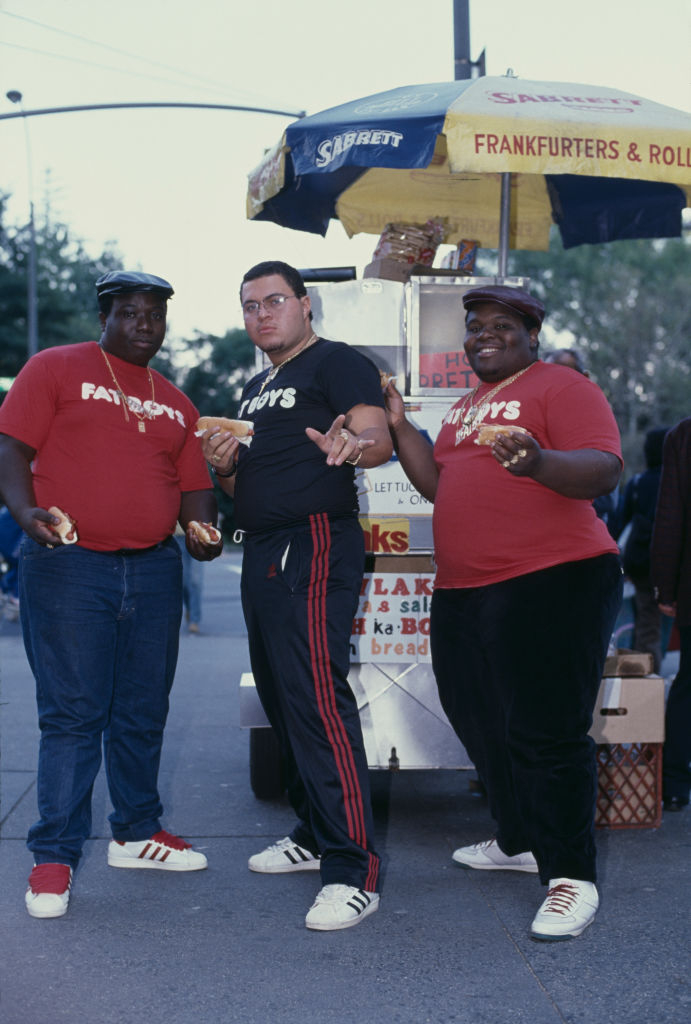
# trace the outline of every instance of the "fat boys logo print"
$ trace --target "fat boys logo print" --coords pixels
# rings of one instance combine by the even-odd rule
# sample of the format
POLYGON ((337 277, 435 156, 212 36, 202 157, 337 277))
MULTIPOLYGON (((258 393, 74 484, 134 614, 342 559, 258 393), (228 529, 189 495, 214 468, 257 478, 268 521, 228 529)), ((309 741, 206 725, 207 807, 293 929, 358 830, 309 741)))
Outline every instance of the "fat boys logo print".
MULTIPOLYGON (((135 396, 128 396, 126 398, 128 408, 136 414, 143 414, 152 419, 161 416, 166 416, 172 421, 178 422, 184 429, 187 425, 183 414, 179 409, 175 409, 168 405, 155 401, 147 400, 143 402, 135 396)), ((81 386, 81 399, 87 401, 104 401, 112 404, 118 408, 122 405, 120 396, 114 388, 107 388, 89 381, 84 381, 81 386)))
POLYGON ((271 408, 277 405, 285 409, 294 407, 296 403, 296 389, 292 387, 282 388, 278 387, 257 395, 252 398, 243 400, 238 413, 239 418, 251 417, 266 406, 271 408))

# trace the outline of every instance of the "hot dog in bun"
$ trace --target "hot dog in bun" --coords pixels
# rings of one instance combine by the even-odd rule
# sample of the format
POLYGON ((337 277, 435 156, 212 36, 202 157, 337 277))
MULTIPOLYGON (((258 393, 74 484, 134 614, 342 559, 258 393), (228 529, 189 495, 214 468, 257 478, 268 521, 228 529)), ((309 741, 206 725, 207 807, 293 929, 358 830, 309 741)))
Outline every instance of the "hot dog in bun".
POLYGON ((508 436, 513 432, 521 433, 530 437, 529 431, 519 425, 509 424, 482 424, 478 429, 478 433, 474 443, 480 445, 491 445, 496 439, 498 434, 502 434, 508 436))
POLYGON ((228 432, 239 438, 244 438, 252 436, 253 432, 253 422, 249 421, 232 419, 221 417, 203 416, 198 419, 196 426, 197 432, 201 433, 210 430, 213 434, 223 432, 228 432))
POLYGON ((190 521, 187 528, 192 528, 196 536, 204 543, 214 545, 221 544, 222 536, 219 530, 210 523, 204 523, 197 521, 190 521))
POLYGON ((62 544, 72 544, 77 542, 78 536, 75 522, 70 516, 55 506, 51 506, 47 511, 52 515, 61 521, 56 525, 52 524, 51 528, 57 534, 62 544))

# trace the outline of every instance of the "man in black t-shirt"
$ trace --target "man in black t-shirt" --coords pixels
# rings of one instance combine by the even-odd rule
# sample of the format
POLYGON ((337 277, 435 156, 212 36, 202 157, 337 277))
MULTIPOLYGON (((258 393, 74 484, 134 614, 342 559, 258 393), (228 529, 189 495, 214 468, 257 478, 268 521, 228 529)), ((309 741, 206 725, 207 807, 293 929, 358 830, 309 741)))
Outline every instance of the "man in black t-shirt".
POLYGON ((373 467, 388 461, 392 452, 378 370, 370 361, 347 345, 318 338, 312 330, 310 300, 299 272, 277 260, 256 265, 243 278, 241 297, 246 329, 254 344, 266 354, 273 365, 252 378, 244 388, 238 416, 255 424, 251 444, 246 448, 228 433, 204 434, 203 450, 223 489, 235 499, 235 522, 246 533, 241 590, 253 673, 262 704, 281 744, 290 798, 299 820, 290 835, 250 858, 249 869, 267 874, 320 869, 322 888, 305 918, 308 929, 332 930, 354 926, 378 908, 379 858, 374 849, 366 757, 356 702, 347 681, 350 637, 364 570, 364 543, 359 521, 353 466, 373 467))

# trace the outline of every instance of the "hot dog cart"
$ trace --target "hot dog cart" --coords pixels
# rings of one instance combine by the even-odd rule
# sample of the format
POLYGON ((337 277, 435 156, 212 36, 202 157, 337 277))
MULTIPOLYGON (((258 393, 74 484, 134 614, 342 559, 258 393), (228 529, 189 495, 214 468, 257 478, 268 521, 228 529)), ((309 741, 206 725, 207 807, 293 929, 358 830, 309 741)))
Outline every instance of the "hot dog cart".
MULTIPOLYGON (((468 755, 449 724, 439 702, 429 648, 429 616, 434 574, 431 516, 433 507, 412 487, 395 456, 387 464, 374 469, 356 470, 361 522, 366 537, 367 565, 359 606, 353 624, 349 681, 358 703, 369 767, 381 769, 473 768, 468 755)), ((526 278, 471 277, 431 270, 402 281, 371 278, 308 285, 317 335, 347 343, 370 357, 379 369, 394 376, 411 421, 434 441, 445 412, 477 381, 463 352, 463 292, 472 287, 499 283, 526 287, 526 278)), ((279 751, 258 697, 251 673, 244 673, 240 685, 240 724, 250 729, 250 781, 257 797, 269 798, 282 792, 279 751)), ((263 353, 258 353, 257 371, 269 365, 263 353)))

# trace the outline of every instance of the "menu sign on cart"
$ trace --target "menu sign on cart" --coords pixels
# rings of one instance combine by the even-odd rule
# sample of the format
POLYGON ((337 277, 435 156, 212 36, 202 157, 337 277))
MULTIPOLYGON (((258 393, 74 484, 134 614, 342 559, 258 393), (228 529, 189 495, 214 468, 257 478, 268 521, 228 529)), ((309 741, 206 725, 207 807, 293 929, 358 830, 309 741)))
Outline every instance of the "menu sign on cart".
POLYGON ((353 621, 351 640, 351 661, 365 663, 427 663, 431 661, 429 644, 430 614, 434 573, 374 573, 364 575, 356 617, 353 621))

